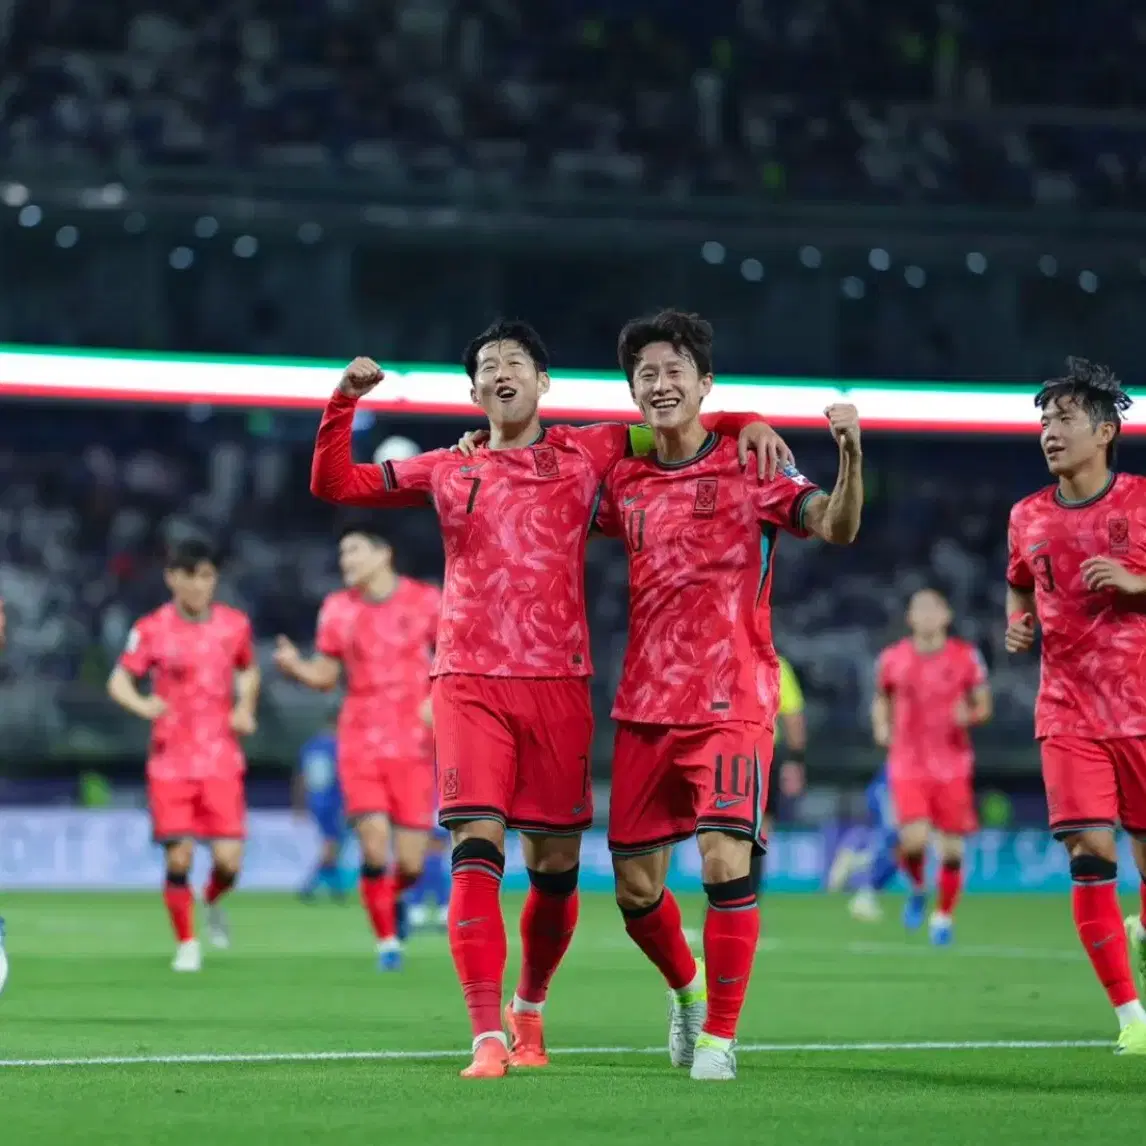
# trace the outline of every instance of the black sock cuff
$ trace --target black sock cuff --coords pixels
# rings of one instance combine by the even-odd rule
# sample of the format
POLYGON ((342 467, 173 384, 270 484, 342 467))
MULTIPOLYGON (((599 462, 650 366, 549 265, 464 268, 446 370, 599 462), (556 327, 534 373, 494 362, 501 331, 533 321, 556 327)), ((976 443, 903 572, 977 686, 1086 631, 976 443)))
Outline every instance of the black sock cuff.
POLYGON ((739 910, 753 906, 756 902, 756 891, 751 876, 748 875, 719 883, 704 883, 703 886, 711 908, 718 910, 739 910))
POLYGON ((575 864, 571 869, 561 872, 544 872, 527 869, 528 878, 532 887, 543 894, 555 897, 568 898, 577 890, 579 875, 579 864, 575 864))
POLYGON ((621 906, 620 910, 626 921, 632 921, 642 918, 655 912, 662 905, 665 895, 665 891, 663 890, 654 903, 642 907, 634 908, 628 908, 621 906))
POLYGON ((1113 861, 1088 854, 1074 856, 1070 861, 1070 873, 1073 881, 1082 884, 1093 884, 1113 882, 1117 880, 1117 864, 1113 861))
POLYGON ((491 841, 479 838, 469 838, 456 845, 451 853, 451 867, 455 874, 462 871, 472 871, 483 872, 500 881, 504 873, 505 857, 501 849, 491 841))
POLYGON ((222 868, 214 866, 211 873, 211 878, 216 885, 223 889, 231 888, 235 883, 238 877, 238 873, 232 870, 222 868))
POLYGON ((362 879, 374 879, 382 877, 386 873, 386 869, 384 865, 378 865, 363 863, 360 868, 360 875, 362 879))
POLYGON ((167 886, 173 888, 180 888, 189 886, 189 873, 185 872, 173 872, 169 871, 165 873, 165 881, 167 886))
POLYGON ((943 860, 941 865, 943 869, 953 871, 961 871, 963 864, 962 858, 950 858, 943 860))

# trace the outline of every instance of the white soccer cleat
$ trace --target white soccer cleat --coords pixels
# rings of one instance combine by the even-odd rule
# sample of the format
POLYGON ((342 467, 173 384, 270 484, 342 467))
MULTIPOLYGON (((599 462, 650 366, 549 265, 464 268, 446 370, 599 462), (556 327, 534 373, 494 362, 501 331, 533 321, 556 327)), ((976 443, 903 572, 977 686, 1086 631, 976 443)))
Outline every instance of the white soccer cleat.
POLYGON ((669 989, 669 1029, 668 1046, 671 1065, 675 1067, 688 1067, 693 1064, 695 1047, 707 1016, 707 992, 704 961, 698 958, 696 978, 690 986, 679 992, 669 989))
POLYGON ((411 905, 407 908, 407 923, 412 930, 420 930, 426 928, 430 922, 430 909, 424 904, 419 903, 411 905))
POLYGON ((690 1076, 693 1080, 704 1080, 725 1081, 736 1080, 737 1066, 734 1047, 736 1043, 702 1034, 697 1040, 690 1076))
POLYGON ((202 967, 202 956, 200 944, 196 938, 179 944, 172 962, 172 970, 181 973, 198 973, 202 967))
POLYGON ((865 888, 856 892, 848 902, 848 911, 852 918, 860 922, 873 923, 880 921, 884 915, 877 895, 871 888, 865 888))
POLYGON ((5 924, 3 918, 0 918, 0 993, 2 993, 8 978, 9 968, 9 963, 5 948, 5 924))
POLYGON ((231 941, 229 923, 226 913, 218 904, 208 905, 207 914, 207 923, 208 939, 212 947, 221 950, 228 950, 231 946, 231 941))
POLYGON ((837 853, 829 870, 827 881, 827 890, 834 892, 842 891, 852 878, 870 867, 870 852, 847 848, 841 848, 837 853))

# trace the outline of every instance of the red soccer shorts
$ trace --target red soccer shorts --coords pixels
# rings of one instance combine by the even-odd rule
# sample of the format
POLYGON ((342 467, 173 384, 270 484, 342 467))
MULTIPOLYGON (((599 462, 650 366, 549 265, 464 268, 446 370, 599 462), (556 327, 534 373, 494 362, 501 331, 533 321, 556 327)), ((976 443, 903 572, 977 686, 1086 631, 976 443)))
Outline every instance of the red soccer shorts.
POLYGON ((417 831, 431 831, 434 823, 434 770, 432 759, 398 760, 378 758, 367 746, 358 746, 344 738, 339 742, 338 759, 339 779, 347 818, 352 822, 373 815, 384 815, 396 827, 417 831))
POLYGON ((973 834, 979 828, 971 776, 950 780, 943 780, 926 776, 900 777, 893 774, 888 781, 898 826, 924 821, 941 833, 961 836, 973 834))
POLYGON ((238 775, 215 778, 193 779, 148 779, 148 797, 153 826, 153 837, 158 844, 187 839, 210 840, 240 840, 246 837, 246 805, 243 777, 238 775))
POLYGON ((1130 835, 1146 838, 1146 738, 1134 737, 1100 740, 1054 736, 1041 741, 1042 768, 1051 830, 1057 837, 1088 828, 1108 828, 1119 822, 1130 835))
POLYGON ((615 734, 608 834, 609 850, 622 856, 648 853, 705 831, 721 831, 751 839, 755 852, 763 852, 766 844, 764 821, 773 748, 772 731, 756 723, 730 722, 693 726, 667 726, 619 722, 615 734))
POLYGON ((591 827, 593 814, 590 762, 593 722, 587 678, 520 678, 451 674, 433 680, 432 696, 437 770, 439 822, 444 826, 475 819, 494 819, 522 832, 559 835, 579 833, 591 827))

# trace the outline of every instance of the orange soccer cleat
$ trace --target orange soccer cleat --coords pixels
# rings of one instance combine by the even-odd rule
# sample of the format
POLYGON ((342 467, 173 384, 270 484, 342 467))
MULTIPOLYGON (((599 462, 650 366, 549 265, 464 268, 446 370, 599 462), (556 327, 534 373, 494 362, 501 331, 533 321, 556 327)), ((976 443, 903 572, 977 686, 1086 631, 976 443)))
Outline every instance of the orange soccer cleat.
POLYGON ((487 1037, 480 1040, 474 1050, 473 1062, 460 1072, 460 1077, 468 1079, 490 1079, 503 1077, 507 1074, 510 1058, 506 1045, 498 1037, 487 1037))
POLYGON ((542 1014, 538 1011, 515 1011, 512 1002, 506 1006, 505 1021, 510 1034, 510 1046, 509 1065, 516 1068, 535 1068, 548 1066, 549 1062, 544 1040, 542 1014))

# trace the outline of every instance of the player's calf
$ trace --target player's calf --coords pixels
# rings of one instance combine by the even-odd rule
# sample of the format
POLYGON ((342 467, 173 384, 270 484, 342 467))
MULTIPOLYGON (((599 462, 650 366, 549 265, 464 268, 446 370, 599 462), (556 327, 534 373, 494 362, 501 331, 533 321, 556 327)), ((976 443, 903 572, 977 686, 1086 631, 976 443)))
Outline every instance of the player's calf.
POLYGON ((1095 972, 1115 1010, 1121 1031, 1146 1025, 1146 1012, 1139 1001, 1132 974, 1117 891, 1117 865, 1112 856, 1113 840, 1088 841, 1081 834, 1068 842, 1072 883, 1072 910, 1077 933, 1095 972), (1097 850, 1108 854, 1095 854, 1097 850))
POLYGON ((921 820, 902 826, 899 834, 898 863, 909 884, 908 898, 904 908, 903 918, 904 926, 909 930, 916 930, 923 924, 926 910, 925 882, 926 852, 928 825, 921 820))
POLYGON ((452 853, 453 884, 449 912, 449 940, 451 953, 471 1022, 475 1060, 467 1077, 493 1077, 486 1071, 501 1064, 508 1065, 507 1039, 502 1027, 501 994, 507 957, 507 941, 500 901, 500 891, 504 870, 504 849, 490 839, 474 835, 460 839, 452 853), (488 1045, 491 1041, 500 1044, 500 1049, 488 1045))
POLYGON ((954 913, 963 888, 963 841, 961 837, 945 835, 940 842, 940 866, 937 879, 936 905, 929 921, 929 932, 932 943, 941 947, 952 943, 954 913))

